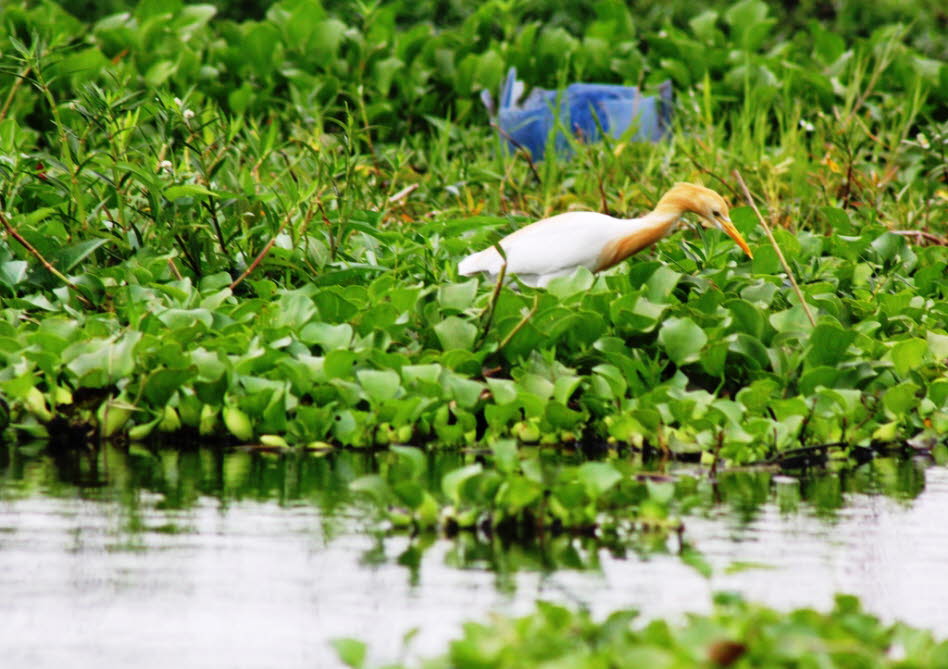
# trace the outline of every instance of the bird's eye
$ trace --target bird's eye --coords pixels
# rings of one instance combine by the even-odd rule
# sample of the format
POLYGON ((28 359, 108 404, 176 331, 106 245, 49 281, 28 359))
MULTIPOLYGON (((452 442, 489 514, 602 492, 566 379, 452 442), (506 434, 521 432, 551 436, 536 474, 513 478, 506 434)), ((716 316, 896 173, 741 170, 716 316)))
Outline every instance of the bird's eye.
POLYGON ((722 216, 721 215, 719 211, 715 210, 713 211, 712 212, 713 216, 718 217, 722 216))

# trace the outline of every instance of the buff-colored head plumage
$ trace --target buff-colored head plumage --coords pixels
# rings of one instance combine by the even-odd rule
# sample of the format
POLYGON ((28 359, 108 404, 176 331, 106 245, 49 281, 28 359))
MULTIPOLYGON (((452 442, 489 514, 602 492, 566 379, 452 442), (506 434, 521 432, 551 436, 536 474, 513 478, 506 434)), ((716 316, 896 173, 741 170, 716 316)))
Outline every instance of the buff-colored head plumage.
POLYGON ((656 207, 656 211, 662 211, 673 210, 679 213, 691 212, 697 214, 707 225, 719 228, 731 237, 748 256, 753 257, 752 252, 743 238, 731 222, 727 203, 717 192, 700 185, 680 182, 675 184, 661 199, 656 207))

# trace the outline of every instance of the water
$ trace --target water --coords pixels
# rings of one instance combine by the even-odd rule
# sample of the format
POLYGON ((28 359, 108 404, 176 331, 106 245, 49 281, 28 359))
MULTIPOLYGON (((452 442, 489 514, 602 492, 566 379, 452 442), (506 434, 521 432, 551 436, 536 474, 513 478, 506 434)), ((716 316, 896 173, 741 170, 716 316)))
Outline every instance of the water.
MULTIPOLYGON (((948 527, 943 518, 948 499, 948 470, 920 461, 880 460, 848 472, 798 480, 765 472, 731 474, 701 489, 705 501, 687 520, 686 535, 712 565, 715 575, 708 581, 674 554, 674 544, 608 550, 589 540, 561 537, 543 546, 507 546, 466 535, 453 539, 385 537, 372 530, 371 510, 349 496, 344 482, 373 469, 372 457, 349 453, 322 459, 205 450, 89 454, 67 457, 0 446, 0 664, 5 667, 338 667, 329 639, 346 636, 368 640, 375 664, 400 658, 403 635, 417 628, 410 646, 412 656, 440 653, 465 620, 486 618, 489 612, 527 613, 537 598, 587 605, 600 616, 618 608, 637 607, 647 616, 679 616, 682 612, 708 610, 711 592, 728 588, 775 607, 830 606, 834 592, 858 593, 867 609, 887 620, 901 619, 948 636, 948 527)), ((456 467, 458 456, 445 456, 435 467, 456 467)))

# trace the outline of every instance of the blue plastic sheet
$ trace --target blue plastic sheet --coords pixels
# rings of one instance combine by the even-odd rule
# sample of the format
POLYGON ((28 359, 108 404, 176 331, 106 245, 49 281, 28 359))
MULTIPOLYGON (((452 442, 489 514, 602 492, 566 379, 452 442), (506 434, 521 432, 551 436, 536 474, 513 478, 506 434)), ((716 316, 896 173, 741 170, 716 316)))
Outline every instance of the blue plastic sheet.
POLYGON ((581 141, 586 143, 599 141, 600 129, 614 138, 618 138, 631 127, 635 129, 632 140, 657 142, 669 132, 673 93, 671 81, 666 81, 658 86, 658 95, 644 96, 637 87, 605 84, 575 83, 559 90, 535 88, 521 101, 525 85, 516 79, 516 69, 512 67, 508 72, 497 107, 488 91, 483 91, 480 96, 500 129, 503 142, 511 152, 520 147, 528 149, 535 160, 543 160, 550 133, 557 128, 554 144, 557 155, 567 157, 571 155, 570 143, 561 130, 566 127, 581 141))

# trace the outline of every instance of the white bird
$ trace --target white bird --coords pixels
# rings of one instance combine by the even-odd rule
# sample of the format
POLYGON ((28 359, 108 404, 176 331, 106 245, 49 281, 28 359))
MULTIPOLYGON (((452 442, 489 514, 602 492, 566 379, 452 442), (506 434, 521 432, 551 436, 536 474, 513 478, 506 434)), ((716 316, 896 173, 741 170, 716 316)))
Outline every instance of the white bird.
MULTIPOLYGON (((703 186, 687 183, 676 183, 661 199, 653 211, 639 218, 619 219, 600 213, 585 211, 564 213, 535 222, 504 237, 499 243, 506 256, 507 272, 515 275, 528 286, 543 287, 556 277, 569 275, 582 265, 594 273, 610 268, 642 249, 655 243, 674 230, 683 214, 690 212, 698 215, 708 225, 718 227, 732 238, 748 256, 753 257, 749 247, 729 218, 728 206, 720 194, 703 186)), ((459 274, 467 276, 483 272, 495 278, 500 272, 505 260, 493 246, 465 257, 458 265, 459 274)))

